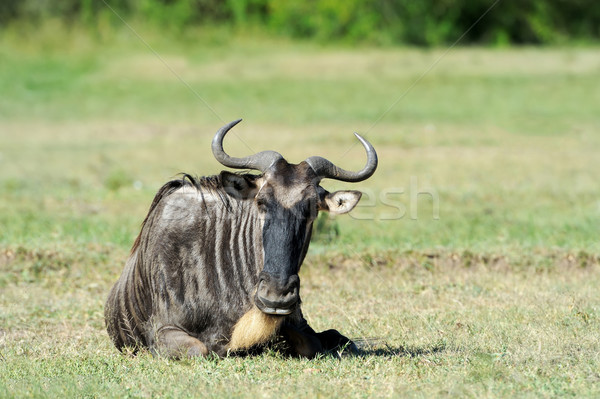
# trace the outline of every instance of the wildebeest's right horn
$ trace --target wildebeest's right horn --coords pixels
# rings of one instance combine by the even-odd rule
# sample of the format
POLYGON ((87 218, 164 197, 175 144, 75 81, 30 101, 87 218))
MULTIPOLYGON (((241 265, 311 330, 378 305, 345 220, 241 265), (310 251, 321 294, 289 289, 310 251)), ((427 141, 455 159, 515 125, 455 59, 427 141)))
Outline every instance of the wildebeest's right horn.
POLYGON ((372 176, 376 169, 378 164, 378 160, 376 152, 372 145, 365 139, 356 133, 355 135, 363 145, 367 153, 367 162, 364 168, 357 172, 348 171, 338 167, 328 160, 319 156, 315 156, 309 157, 306 161, 321 179, 328 178, 348 182, 360 182, 372 176))
POLYGON ((219 162, 225 166, 238 169, 252 169, 264 172, 274 163, 283 157, 280 154, 274 151, 265 151, 243 158, 230 157, 223 149, 223 141, 224 137, 232 127, 238 124, 243 119, 239 119, 228 124, 219 129, 215 135, 212 142, 212 150, 215 157, 219 162))

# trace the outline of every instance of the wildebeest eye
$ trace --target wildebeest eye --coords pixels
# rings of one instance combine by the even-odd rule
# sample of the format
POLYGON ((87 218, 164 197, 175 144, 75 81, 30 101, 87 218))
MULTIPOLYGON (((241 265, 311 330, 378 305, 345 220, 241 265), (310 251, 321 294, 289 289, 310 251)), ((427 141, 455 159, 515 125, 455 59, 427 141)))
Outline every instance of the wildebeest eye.
POLYGON ((261 198, 256 198, 255 202, 259 209, 263 210, 266 209, 267 204, 265 200, 261 198))

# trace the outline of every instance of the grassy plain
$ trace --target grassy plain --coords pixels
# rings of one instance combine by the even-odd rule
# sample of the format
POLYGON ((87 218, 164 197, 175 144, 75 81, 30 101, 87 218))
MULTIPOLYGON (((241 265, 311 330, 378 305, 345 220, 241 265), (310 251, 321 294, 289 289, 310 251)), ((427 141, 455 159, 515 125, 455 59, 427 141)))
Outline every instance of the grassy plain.
MULTIPOLYGON (((277 396, 333 397, 408 396, 511 397, 598 396, 600 392, 600 315, 599 278, 600 194, 598 154, 600 147, 600 54, 597 49, 455 49, 444 55, 445 50, 325 48, 307 44, 237 38, 224 41, 210 35, 178 42, 151 32, 140 32, 160 58, 127 31, 95 39, 82 35, 41 31, 30 39, 17 32, 3 34, 0 44, 0 396, 170 397, 277 396), (351 132, 363 132, 379 151, 381 165, 375 177, 355 187, 366 192, 362 204, 352 215, 337 218, 317 236, 301 274, 305 313, 316 329, 337 328, 362 343, 363 356, 338 360, 331 356, 311 361, 284 358, 275 352, 252 358, 203 359, 175 362, 143 355, 132 358, 116 353, 103 328, 103 302, 122 265, 153 196, 162 183, 179 173, 212 174, 222 170, 210 154, 210 141, 218 126, 240 117, 245 119, 225 144, 233 155, 274 148, 296 163, 310 155, 320 154, 347 168, 359 168, 365 159, 351 132)), ((353 185, 325 181, 329 190, 353 185)))

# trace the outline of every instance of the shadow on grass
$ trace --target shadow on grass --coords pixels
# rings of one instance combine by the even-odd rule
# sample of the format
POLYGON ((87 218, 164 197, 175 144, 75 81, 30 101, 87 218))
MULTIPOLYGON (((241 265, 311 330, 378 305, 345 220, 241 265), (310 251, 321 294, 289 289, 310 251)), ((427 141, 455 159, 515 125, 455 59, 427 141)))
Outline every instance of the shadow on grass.
MULTIPOLYGON (((382 339, 378 338, 359 338, 351 340, 357 346, 354 350, 348 347, 326 351, 317 355, 317 358, 334 358, 341 360, 345 358, 360 357, 374 357, 389 358, 406 357, 411 358, 431 355, 443 352, 447 350, 446 344, 442 341, 422 346, 408 346, 402 345, 396 346, 390 345, 382 339)), ((290 351, 290 347, 281 342, 277 342, 264 346, 257 346, 246 350, 234 351, 228 353, 222 357, 212 352, 206 359, 213 361, 224 358, 243 358, 264 356, 264 355, 282 358, 298 358, 298 355, 290 351)), ((131 348, 122 352, 126 357, 133 358, 139 354, 143 354, 148 355, 154 358, 161 358, 157 354, 145 348, 141 348, 135 349, 131 348)), ((186 357, 178 360, 186 361, 186 357)), ((2 360, 1 353, 0 354, 0 361, 2 360)))
POLYGON ((369 356, 386 357, 390 358, 395 357, 413 357, 424 356, 439 353, 446 350, 446 344, 442 342, 438 342, 427 346, 406 346, 402 345, 398 346, 392 346, 384 342, 382 343, 367 339, 368 340, 356 340, 355 343, 358 348, 358 356, 369 356))

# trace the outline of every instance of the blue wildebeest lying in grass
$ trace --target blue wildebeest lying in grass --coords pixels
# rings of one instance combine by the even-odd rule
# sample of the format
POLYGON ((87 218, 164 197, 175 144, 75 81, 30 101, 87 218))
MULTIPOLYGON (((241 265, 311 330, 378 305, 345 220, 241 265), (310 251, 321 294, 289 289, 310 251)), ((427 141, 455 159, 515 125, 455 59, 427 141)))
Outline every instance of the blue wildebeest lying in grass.
POLYGON ((276 336, 281 337, 290 353, 307 357, 346 346, 355 347, 352 342, 334 329, 316 333, 307 323, 300 309, 299 280, 298 273, 307 251, 314 221, 319 211, 347 213, 356 205, 362 194, 357 191, 338 191, 330 194, 318 184, 325 178, 358 183, 370 177, 377 167, 377 155, 371 144, 356 134, 367 152, 367 164, 360 172, 350 172, 339 168, 324 158, 313 156, 298 164, 289 164, 278 152, 266 151, 243 158, 231 157, 223 151, 223 137, 239 120, 222 127, 213 138, 212 147, 215 158, 226 167, 259 170, 261 175, 235 174, 224 171, 215 176, 196 178, 186 175, 181 179, 168 182, 157 193, 120 278, 110 292, 105 309, 105 319, 109 335, 118 349, 148 347, 151 352, 170 357, 206 355, 212 352, 222 356, 231 351, 245 351, 268 343, 276 336))

